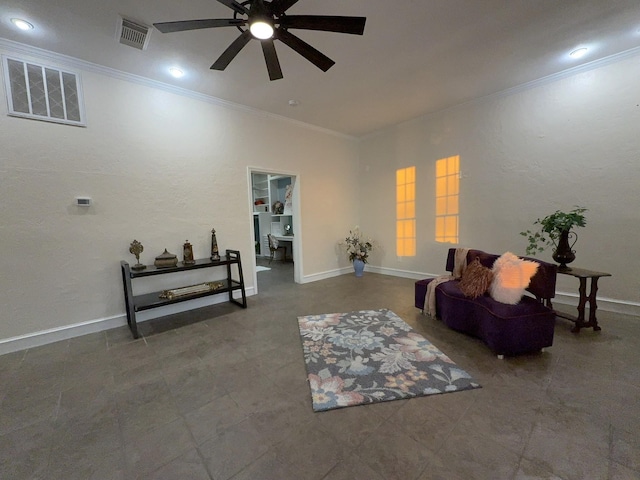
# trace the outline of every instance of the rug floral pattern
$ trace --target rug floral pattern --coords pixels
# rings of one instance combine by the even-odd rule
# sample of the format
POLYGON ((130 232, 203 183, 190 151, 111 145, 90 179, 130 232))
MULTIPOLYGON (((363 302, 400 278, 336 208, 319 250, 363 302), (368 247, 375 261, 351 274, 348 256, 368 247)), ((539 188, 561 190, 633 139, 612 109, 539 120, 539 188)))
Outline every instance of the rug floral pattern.
POLYGON ((472 389, 480 387, 469 374, 460 368, 446 355, 425 338, 417 333, 405 322, 392 311, 385 309, 303 316, 297 317, 312 396, 313 411, 322 411, 343 407, 472 389))

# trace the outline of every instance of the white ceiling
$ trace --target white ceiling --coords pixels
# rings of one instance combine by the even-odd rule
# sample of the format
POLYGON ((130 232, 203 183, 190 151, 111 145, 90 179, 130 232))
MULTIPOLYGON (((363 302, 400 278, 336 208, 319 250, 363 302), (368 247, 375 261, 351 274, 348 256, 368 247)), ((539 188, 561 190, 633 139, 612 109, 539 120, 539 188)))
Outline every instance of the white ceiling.
POLYGON ((204 18, 233 18, 233 11, 214 0, 28 0, 3 0, 0 10, 0 37, 135 74, 349 135, 360 136, 394 124, 516 86, 640 46, 640 0, 301 0, 286 13, 368 17, 363 36, 298 30, 292 32, 337 62, 326 74, 280 42, 275 42, 285 79, 270 82, 259 42, 251 41, 222 73, 208 68, 240 33, 231 27, 163 34, 154 29, 145 52, 123 45, 115 39, 119 14, 146 24, 204 18), (13 16, 27 19, 37 27, 29 32, 18 31, 9 21, 13 16), (569 59, 568 53, 581 46, 589 47, 589 53, 580 60, 569 59), (177 64, 187 73, 181 80, 170 77, 166 69, 177 64), (300 102, 295 108, 288 105, 291 99, 300 102))

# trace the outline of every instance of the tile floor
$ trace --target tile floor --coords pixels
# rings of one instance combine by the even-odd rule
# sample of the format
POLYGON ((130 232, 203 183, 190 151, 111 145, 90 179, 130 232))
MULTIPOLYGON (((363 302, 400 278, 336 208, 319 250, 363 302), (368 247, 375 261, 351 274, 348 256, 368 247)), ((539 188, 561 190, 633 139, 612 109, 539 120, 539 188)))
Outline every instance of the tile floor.
POLYGON ((640 318, 601 312, 599 316, 603 331, 571 334, 568 321, 558 319, 554 346, 542 354, 498 360, 481 342, 450 330, 437 321, 421 315, 413 306, 413 280, 367 273, 360 279, 350 275, 303 285, 292 284, 291 264, 272 262, 272 270, 259 273, 260 294, 249 298, 248 310, 224 304, 143 324, 144 339, 133 341, 126 326, 0 357, 0 479, 89 480, 157 479, 220 480, 267 479, 340 480, 599 479, 640 479, 640 318), (317 413, 312 412, 296 319, 298 315, 390 307, 484 385, 482 389, 317 413))

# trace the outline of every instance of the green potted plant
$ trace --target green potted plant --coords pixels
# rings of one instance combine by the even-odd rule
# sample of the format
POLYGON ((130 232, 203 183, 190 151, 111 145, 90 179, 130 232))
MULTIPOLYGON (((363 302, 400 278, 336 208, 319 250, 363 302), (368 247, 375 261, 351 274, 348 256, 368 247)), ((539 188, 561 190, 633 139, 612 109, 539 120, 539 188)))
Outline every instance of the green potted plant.
POLYGON ((572 262, 575 258, 575 252, 571 249, 577 240, 577 234, 570 230, 575 227, 583 227, 587 224, 584 214, 588 209, 576 205, 572 211, 564 212, 558 210, 542 219, 538 218, 533 224, 541 227, 536 231, 527 230, 519 233, 527 238, 529 243, 526 250, 527 255, 532 255, 544 251, 545 247, 555 246, 555 250, 552 256, 554 260, 558 262, 562 268, 566 268, 566 264, 572 262), (569 237, 573 235, 573 243, 569 245, 569 237))

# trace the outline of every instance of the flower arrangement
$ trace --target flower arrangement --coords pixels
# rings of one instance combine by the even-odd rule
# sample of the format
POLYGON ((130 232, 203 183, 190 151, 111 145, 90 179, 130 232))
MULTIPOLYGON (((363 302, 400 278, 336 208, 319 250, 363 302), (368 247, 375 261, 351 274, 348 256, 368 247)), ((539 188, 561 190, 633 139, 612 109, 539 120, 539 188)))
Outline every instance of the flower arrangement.
POLYGON ((347 255, 352 263, 356 258, 366 263, 369 253, 373 248, 373 241, 365 238, 357 225, 353 230, 350 230, 349 235, 342 244, 345 246, 347 255))

